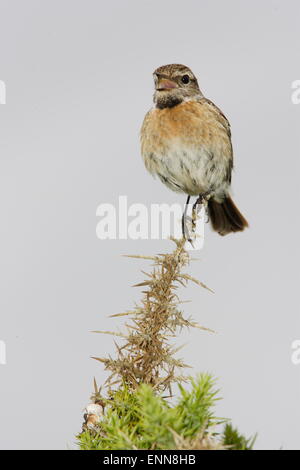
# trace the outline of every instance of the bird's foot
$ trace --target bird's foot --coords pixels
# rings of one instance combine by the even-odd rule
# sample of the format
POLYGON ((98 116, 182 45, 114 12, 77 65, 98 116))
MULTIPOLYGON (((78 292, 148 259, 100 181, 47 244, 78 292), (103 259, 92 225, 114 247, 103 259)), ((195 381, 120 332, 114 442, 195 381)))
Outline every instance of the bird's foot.
MULTIPOLYGON (((192 237, 191 238, 190 223, 192 226, 192 220, 185 212, 182 217, 182 234, 183 238, 187 241, 194 247, 192 237)), ((192 232, 193 234, 193 230, 192 228, 192 232)))

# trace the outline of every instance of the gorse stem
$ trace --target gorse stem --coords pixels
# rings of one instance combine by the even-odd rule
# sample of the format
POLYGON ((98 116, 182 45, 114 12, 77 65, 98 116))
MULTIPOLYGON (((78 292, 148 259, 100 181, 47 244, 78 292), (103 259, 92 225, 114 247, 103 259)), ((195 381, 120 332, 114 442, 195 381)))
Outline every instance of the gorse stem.
POLYGON ((187 366, 181 360, 174 357, 178 349, 169 344, 169 338, 175 336, 181 327, 196 327, 205 329, 196 323, 184 317, 179 307, 180 303, 177 293, 178 286, 186 286, 189 280, 193 281, 202 286, 206 286, 188 275, 182 273, 182 269, 190 263, 190 257, 184 248, 185 240, 173 240, 177 246, 171 254, 161 254, 152 257, 136 256, 129 257, 152 260, 154 264, 152 272, 146 273, 147 279, 135 286, 146 288, 140 305, 132 311, 119 314, 120 316, 127 315, 131 318, 131 324, 126 324, 127 334, 123 336, 126 343, 121 346, 117 346, 117 359, 105 358, 94 358, 104 363, 106 369, 112 372, 107 383, 123 381, 130 389, 136 389, 140 383, 148 384, 158 391, 169 390, 170 395, 172 382, 182 381, 186 378, 176 372, 187 366))

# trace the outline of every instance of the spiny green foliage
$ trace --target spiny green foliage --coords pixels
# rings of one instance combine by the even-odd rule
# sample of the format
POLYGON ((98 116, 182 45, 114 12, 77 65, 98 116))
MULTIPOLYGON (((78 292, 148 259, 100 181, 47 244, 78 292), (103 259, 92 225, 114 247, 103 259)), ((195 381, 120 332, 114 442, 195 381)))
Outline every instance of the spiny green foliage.
POLYGON ((197 380, 191 380, 191 387, 189 391, 180 386, 180 396, 176 404, 172 406, 168 400, 155 393, 151 386, 143 384, 131 393, 125 385, 115 392, 110 400, 106 400, 106 411, 99 426, 99 433, 84 432, 78 437, 81 450, 87 450, 154 449, 198 448, 223 448, 223 441, 217 439, 215 432, 218 425, 225 421, 214 417, 213 408, 217 398, 217 392, 214 388, 214 382, 208 374, 200 375, 197 380))
POLYGON ((78 442, 81 450, 132 450, 147 449, 157 450, 180 449, 209 450, 252 450, 255 439, 247 439, 238 433, 227 420, 214 417, 214 406, 218 399, 214 381, 209 374, 202 374, 196 380, 190 379, 191 386, 188 390, 179 385, 180 395, 176 403, 172 405, 169 400, 158 395, 153 388, 145 384, 140 385, 135 391, 130 391, 125 384, 111 394, 110 398, 105 400, 105 407, 106 411, 98 427, 98 432, 88 430, 78 435, 78 442), (226 423, 223 431, 219 428, 226 423))
POLYGON ((185 437, 192 437, 200 430, 205 428, 208 429, 212 424, 216 424, 217 422, 213 412, 213 406, 218 399, 217 395, 219 391, 214 389, 214 380, 208 374, 201 374, 196 382, 191 378, 192 392, 188 391, 180 384, 179 385, 181 396, 178 406, 181 411, 181 418, 184 424, 186 430, 184 436, 185 437))
POLYGON ((227 423, 224 429, 223 436, 223 441, 225 445, 230 447, 233 450, 252 450, 256 439, 256 435, 253 437, 248 439, 244 436, 239 433, 237 429, 233 427, 230 423, 227 423))

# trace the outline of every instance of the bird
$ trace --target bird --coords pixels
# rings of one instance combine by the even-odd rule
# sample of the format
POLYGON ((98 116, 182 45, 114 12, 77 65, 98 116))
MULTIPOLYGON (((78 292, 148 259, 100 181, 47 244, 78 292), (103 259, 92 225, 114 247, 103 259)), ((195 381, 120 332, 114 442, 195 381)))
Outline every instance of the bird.
MULTIPOLYGON (((197 78, 187 66, 179 64, 169 64, 157 68, 153 74, 155 90, 153 97, 154 105, 146 115, 143 122, 140 133, 141 153, 146 168, 153 176, 157 176, 170 190, 187 194, 186 209, 192 196, 198 196, 193 209, 204 203, 213 229, 222 236, 235 232, 243 231, 248 226, 248 222, 234 203, 230 194, 233 165, 233 150, 231 138, 231 130, 229 122, 221 110, 210 100, 204 96, 199 87, 197 78)), ((184 221, 186 214, 185 208, 182 221, 183 234, 185 238, 184 221)))

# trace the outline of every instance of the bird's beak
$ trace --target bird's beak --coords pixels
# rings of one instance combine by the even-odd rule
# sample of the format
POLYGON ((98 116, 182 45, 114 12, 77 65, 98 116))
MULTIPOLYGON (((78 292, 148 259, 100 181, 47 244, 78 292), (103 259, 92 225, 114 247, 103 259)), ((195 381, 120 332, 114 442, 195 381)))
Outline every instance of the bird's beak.
POLYGON ((178 87, 177 83, 172 80, 164 78, 158 78, 158 81, 156 89, 159 90, 168 90, 173 89, 178 87))

